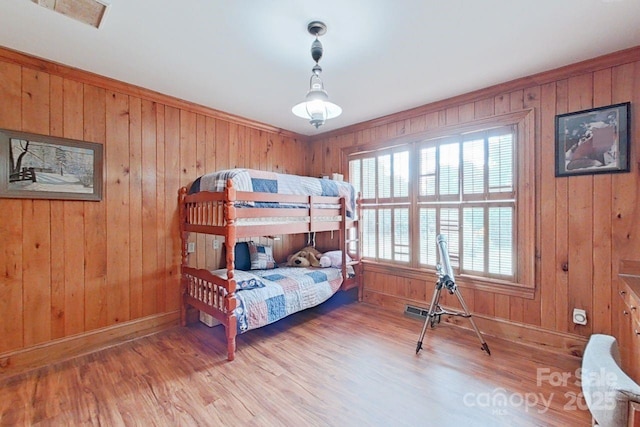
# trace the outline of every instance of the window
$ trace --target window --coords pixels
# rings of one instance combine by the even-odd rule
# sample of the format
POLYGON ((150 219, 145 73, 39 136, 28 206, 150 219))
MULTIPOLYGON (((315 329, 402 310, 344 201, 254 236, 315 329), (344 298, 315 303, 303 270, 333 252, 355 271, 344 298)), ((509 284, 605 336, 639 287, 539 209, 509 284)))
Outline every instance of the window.
POLYGON ((349 178, 362 196, 362 212, 361 223, 363 246, 363 257, 370 260, 412 268, 434 269, 439 261, 436 240, 438 234, 446 234, 451 263, 457 275, 480 280, 533 288, 532 267, 533 245, 530 241, 534 231, 522 228, 533 226, 532 193, 518 201, 517 194, 526 181, 532 178, 519 176, 520 168, 531 174, 533 161, 518 156, 528 155, 527 148, 518 153, 518 138, 526 139, 521 124, 532 116, 525 113, 511 123, 483 130, 469 130, 444 137, 426 137, 391 147, 348 154, 349 178), (518 215, 523 205, 528 210, 518 215))
POLYGON ((422 243, 418 258, 420 266, 432 267, 436 265, 435 235, 446 234, 452 267, 461 273, 514 280, 516 267, 514 263, 515 237, 514 221, 515 211, 514 172, 515 131, 511 128, 501 128, 495 130, 462 135, 452 138, 432 140, 416 144, 418 164, 417 169, 418 188, 416 202, 419 220, 419 238, 422 243))
POLYGON ((364 202, 360 223, 363 231, 363 256, 371 259, 393 261, 404 263, 410 263, 410 204, 411 200, 409 190, 409 149, 403 149, 395 151, 391 150, 351 160, 349 164, 349 174, 351 182, 361 194, 364 202))

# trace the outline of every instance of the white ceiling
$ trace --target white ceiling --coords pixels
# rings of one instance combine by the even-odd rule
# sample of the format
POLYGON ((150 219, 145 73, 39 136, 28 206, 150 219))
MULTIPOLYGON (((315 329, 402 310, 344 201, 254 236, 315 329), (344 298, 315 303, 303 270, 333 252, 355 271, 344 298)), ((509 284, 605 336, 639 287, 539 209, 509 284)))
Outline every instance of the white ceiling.
POLYGON ((320 0, 107 0, 111 5, 100 30, 34 4, 31 0, 0 0, 0 45, 295 132, 308 135, 317 134, 630 47, 640 45, 640 0, 320 0), (304 120, 291 115, 291 107, 305 97, 313 64, 309 51, 313 38, 305 29, 311 20, 324 20, 329 32, 321 38, 325 51, 322 61, 323 79, 331 100, 343 108, 343 114, 316 130, 304 120))

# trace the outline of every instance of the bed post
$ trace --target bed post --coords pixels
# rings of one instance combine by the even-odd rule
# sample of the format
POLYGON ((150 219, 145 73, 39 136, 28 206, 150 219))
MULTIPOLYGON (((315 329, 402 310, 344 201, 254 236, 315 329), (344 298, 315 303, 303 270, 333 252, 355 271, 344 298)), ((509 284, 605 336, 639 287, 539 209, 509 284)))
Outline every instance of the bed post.
POLYGON ((356 225, 356 254, 358 263, 355 267, 354 265, 358 287, 358 300, 360 303, 363 299, 364 279, 363 275, 364 269, 362 263, 362 228, 360 222, 362 218, 362 202, 361 193, 359 192, 356 199, 356 211, 354 220, 356 225))
POLYGON ((185 198, 187 194, 187 187, 183 187, 179 189, 179 207, 180 225, 181 247, 181 298, 180 321, 182 326, 187 326, 187 310, 185 298, 186 298, 188 281, 183 273, 183 267, 188 266, 188 246, 189 232, 185 231, 185 225, 188 221, 187 214, 187 210, 185 204, 185 198))
POLYGON ((348 250, 347 235, 347 225, 346 206, 346 202, 344 197, 340 197, 340 215, 339 240, 340 244, 339 248, 341 253, 341 270, 343 281, 346 281, 348 277, 347 267, 347 254, 348 250))
POLYGON ((236 218, 236 209, 235 205, 236 197, 236 192, 231 179, 228 179, 226 184, 225 193, 225 207, 224 207, 226 227, 225 242, 227 277, 229 285, 229 292, 225 297, 225 308, 227 319, 227 323, 225 327, 227 341, 228 361, 233 361, 235 356, 237 328, 237 321, 234 309, 235 310, 237 302, 235 297, 236 285, 234 270, 235 270, 236 218))

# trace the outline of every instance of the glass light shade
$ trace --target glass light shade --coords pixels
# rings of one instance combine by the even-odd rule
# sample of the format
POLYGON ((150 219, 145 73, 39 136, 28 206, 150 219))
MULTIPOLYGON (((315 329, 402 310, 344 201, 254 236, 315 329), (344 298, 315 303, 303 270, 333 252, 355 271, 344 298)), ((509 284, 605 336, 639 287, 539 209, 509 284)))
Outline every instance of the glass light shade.
POLYGON ((308 119, 311 124, 317 128, 324 123, 327 119, 331 119, 339 116, 342 112, 342 108, 335 104, 328 101, 328 96, 325 90, 310 90, 307 94, 305 101, 295 105, 292 109, 293 114, 302 118, 308 119))

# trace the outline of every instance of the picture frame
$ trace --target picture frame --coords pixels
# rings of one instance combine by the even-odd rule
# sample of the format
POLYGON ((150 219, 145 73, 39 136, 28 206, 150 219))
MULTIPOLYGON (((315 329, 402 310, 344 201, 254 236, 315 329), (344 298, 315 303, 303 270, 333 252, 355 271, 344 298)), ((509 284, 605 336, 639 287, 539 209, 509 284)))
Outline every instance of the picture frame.
POLYGON ((48 199, 65 200, 100 201, 102 197, 103 185, 103 148, 102 144, 8 130, 0 129, 0 198, 48 199))
POLYGON ((555 173, 556 177, 590 174, 630 172, 630 102, 618 104, 575 112, 555 116, 555 142, 556 156, 555 173))

